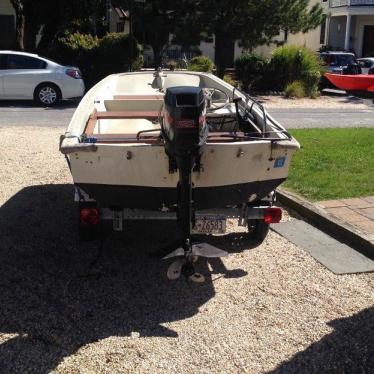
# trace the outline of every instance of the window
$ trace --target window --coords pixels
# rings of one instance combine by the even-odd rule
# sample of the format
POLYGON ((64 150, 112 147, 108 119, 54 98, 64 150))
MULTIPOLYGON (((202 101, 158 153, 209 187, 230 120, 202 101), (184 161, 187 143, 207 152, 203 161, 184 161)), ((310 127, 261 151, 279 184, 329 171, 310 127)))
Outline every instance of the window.
POLYGON ((45 69, 47 65, 47 63, 42 60, 35 58, 21 55, 17 55, 9 54, 7 57, 6 65, 6 69, 45 69))
POLYGON ((325 44, 325 40, 326 28, 326 20, 323 20, 325 21, 321 24, 320 35, 320 44, 325 44))
POLYGON ((5 69, 5 63, 6 55, 2 54, 0 54, 0 70, 5 69))
POLYGON ((118 22, 117 25, 117 32, 124 32, 125 24, 124 22, 118 22))
POLYGON ((339 66, 344 66, 349 65, 356 62, 354 56, 352 55, 345 55, 341 54, 343 55, 336 55, 336 64, 339 66))
POLYGON ((372 65, 372 61, 368 60, 358 60, 358 64, 363 68, 370 68, 372 65))

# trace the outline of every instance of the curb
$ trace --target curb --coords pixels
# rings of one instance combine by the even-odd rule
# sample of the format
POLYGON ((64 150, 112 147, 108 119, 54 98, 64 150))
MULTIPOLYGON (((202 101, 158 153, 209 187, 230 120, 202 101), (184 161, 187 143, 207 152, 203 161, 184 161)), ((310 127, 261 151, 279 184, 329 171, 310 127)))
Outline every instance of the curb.
POLYGON ((374 244, 368 240, 342 221, 330 216, 324 211, 298 195, 282 189, 277 189, 277 201, 286 206, 292 209, 308 220, 311 224, 334 238, 351 246, 366 256, 374 260, 374 244))

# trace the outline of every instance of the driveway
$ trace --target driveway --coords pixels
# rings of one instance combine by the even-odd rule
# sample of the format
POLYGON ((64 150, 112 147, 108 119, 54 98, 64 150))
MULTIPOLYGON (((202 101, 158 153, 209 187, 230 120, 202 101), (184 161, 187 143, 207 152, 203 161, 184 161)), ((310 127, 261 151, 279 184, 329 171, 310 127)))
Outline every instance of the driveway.
MULTIPOLYGON (((18 127, 0 128, 1 181, 0 200, 0 368, 1 374, 20 373, 246 373, 276 373, 371 372, 374 367, 373 355, 374 337, 374 274, 334 275, 302 250, 274 232, 259 247, 249 240, 236 224, 231 224, 228 235, 206 238, 210 243, 230 252, 230 256, 223 259, 198 260, 198 270, 206 276, 205 284, 190 284, 184 281, 170 282, 166 279, 167 262, 149 255, 172 240, 175 229, 172 224, 161 222, 127 224, 125 234, 111 236, 105 241, 102 253, 98 255, 98 243, 80 243, 77 237, 77 213, 69 171, 63 156, 57 151, 58 137, 63 128, 18 127)), ((62 113, 54 109, 39 113, 62 113)))

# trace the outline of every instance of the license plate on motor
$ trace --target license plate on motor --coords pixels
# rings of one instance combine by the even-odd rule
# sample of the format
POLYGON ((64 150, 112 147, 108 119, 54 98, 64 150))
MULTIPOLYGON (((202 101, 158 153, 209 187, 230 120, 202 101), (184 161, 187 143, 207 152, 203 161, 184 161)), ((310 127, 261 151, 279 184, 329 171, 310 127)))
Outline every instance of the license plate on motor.
POLYGON ((203 216, 197 217, 195 222, 195 226, 193 229, 193 233, 198 234, 222 234, 226 232, 226 218, 221 216, 212 215, 210 216, 203 216))

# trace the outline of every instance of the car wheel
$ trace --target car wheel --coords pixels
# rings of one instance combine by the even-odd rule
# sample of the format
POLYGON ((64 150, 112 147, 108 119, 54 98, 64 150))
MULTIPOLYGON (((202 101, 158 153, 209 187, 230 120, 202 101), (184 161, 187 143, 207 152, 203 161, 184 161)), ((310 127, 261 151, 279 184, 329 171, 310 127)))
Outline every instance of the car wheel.
POLYGON ((56 104, 61 98, 61 93, 59 89, 56 85, 47 83, 46 83, 37 87, 35 91, 35 95, 34 96, 36 101, 40 104, 44 106, 52 106, 56 104))

